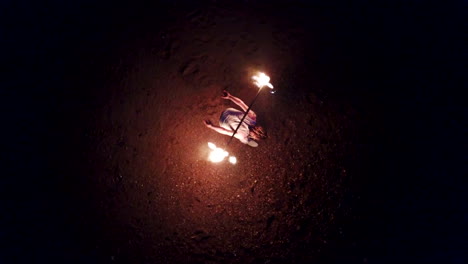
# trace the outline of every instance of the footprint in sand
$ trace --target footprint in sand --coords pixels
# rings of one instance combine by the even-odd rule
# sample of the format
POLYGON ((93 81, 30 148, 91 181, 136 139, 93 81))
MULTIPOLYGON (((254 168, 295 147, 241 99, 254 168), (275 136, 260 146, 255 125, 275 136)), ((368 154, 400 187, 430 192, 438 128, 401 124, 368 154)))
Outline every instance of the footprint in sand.
POLYGON ((180 75, 181 73, 182 78, 193 83, 197 85, 207 85, 212 81, 206 74, 206 72, 202 71, 203 65, 206 69, 206 65, 208 58, 208 56, 204 54, 200 54, 195 56, 194 56, 186 62, 182 64, 179 70, 180 75))
POLYGON ((165 43, 160 51, 159 55, 162 59, 166 60, 171 58, 171 56, 177 52, 180 46, 180 45, 179 41, 172 39, 169 38, 167 34, 161 34, 161 38, 165 43))
POLYGON ((216 24, 215 23, 212 19, 211 20, 212 14, 210 14, 209 10, 196 9, 188 14, 187 17, 191 24, 202 29, 206 29, 216 24))
POLYGON ((179 73, 182 74, 183 77, 186 77, 190 75, 194 75, 198 73, 199 71, 199 65, 195 59, 191 59, 185 63, 180 67, 179 73))

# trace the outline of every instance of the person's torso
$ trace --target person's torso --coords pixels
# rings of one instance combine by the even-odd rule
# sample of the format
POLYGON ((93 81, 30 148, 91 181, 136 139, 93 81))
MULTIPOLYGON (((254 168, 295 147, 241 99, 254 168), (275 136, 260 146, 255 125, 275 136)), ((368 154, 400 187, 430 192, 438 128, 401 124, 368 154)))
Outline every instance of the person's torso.
MULTIPOLYGON (((220 126, 226 129, 230 130, 235 131, 245 113, 239 110, 232 108, 228 108, 221 114, 220 119, 220 126)), ((250 128, 255 126, 256 124, 255 120, 252 119, 248 116, 246 116, 243 121, 237 132, 237 134, 242 136, 243 138, 247 139, 250 131, 250 128)))

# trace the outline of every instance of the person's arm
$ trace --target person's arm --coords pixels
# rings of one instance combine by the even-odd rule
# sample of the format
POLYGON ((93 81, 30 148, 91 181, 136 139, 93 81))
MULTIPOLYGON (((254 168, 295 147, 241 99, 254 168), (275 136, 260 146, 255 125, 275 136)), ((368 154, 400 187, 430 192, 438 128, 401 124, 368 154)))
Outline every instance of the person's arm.
MULTIPOLYGON (((232 95, 228 92, 224 90, 222 98, 224 99, 228 99, 235 103, 236 104, 245 112, 247 111, 248 107, 241 99, 232 95)), ((251 119, 256 120, 256 114, 251 110, 250 109, 248 115, 251 119)))
POLYGON ((221 134, 228 135, 228 136, 232 136, 232 135, 234 131, 228 130, 224 128, 218 126, 210 125, 208 127, 213 130, 221 134))
MULTIPOLYGON (((228 136, 232 136, 234 132, 233 130, 228 130, 224 128, 217 126, 213 125, 210 120, 205 120, 204 123, 207 127, 221 134, 228 135, 228 136)), ((239 134, 237 133, 233 136, 236 138, 240 140, 243 142, 247 139, 245 139, 239 134)))
POLYGON ((228 130, 224 128, 217 126, 213 125, 210 120, 205 120, 204 122, 205 126, 221 134, 227 135, 231 137, 234 131, 230 130, 228 130))

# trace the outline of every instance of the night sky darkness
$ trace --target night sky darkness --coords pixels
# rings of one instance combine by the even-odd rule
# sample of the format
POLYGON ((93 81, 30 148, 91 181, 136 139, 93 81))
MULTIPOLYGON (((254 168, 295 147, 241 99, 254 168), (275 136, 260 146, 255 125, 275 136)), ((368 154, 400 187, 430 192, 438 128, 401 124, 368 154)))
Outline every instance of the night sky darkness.
POLYGON ((465 82, 466 56, 462 27, 466 22, 466 5, 419 1, 353 1, 347 4, 316 1, 267 2, 257 1, 206 1, 195 4, 187 1, 164 1, 150 4, 83 1, 7 1, 0 4, 1 79, 0 84, 2 126, 0 194, 0 263, 407 263, 467 263, 467 139, 465 82), (272 136, 255 150, 233 141, 234 152, 239 153, 237 167, 214 165, 196 157, 199 141, 228 140, 203 127, 202 120, 209 117, 213 122, 227 104, 217 100, 224 88, 248 101, 253 97, 245 67, 264 69, 278 88, 277 95, 263 94, 254 108, 272 136), (262 36, 262 28, 272 28, 274 44, 269 35, 262 36), (193 55, 200 46, 207 56, 193 55), (238 24, 246 22, 247 26, 238 31, 238 24), (220 10, 228 15, 212 16, 220 10))

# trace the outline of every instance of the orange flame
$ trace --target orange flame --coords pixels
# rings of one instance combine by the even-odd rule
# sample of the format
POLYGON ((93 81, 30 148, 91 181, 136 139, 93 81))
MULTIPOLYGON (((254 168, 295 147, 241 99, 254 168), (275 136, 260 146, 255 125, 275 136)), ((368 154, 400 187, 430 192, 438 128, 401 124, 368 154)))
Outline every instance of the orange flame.
POLYGON ((212 162, 213 162, 217 163, 222 161, 229 155, 227 151, 226 151, 221 148, 216 147, 216 145, 210 142, 208 142, 208 147, 212 150, 209 155, 208 159, 212 162))
POLYGON ((270 87, 268 88, 273 89, 273 85, 270 82, 270 77, 265 74, 266 73, 260 72, 259 73, 251 78, 254 80, 254 84, 260 88, 264 87, 265 86, 270 87))

